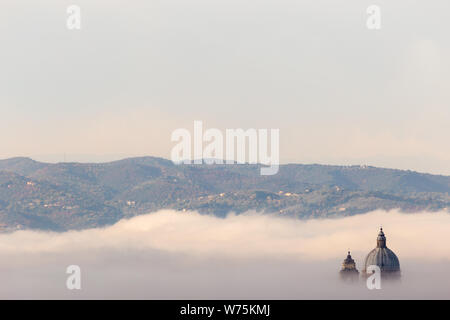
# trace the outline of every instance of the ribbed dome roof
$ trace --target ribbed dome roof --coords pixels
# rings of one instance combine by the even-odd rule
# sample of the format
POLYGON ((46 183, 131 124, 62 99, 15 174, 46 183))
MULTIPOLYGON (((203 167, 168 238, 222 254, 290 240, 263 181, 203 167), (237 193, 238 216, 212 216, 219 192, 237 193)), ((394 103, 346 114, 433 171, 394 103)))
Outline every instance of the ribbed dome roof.
POLYGON ((386 239, 384 234, 382 228, 381 228, 377 238, 377 247, 371 251, 370 251, 365 260, 364 267, 364 272, 371 265, 375 265, 379 266, 382 272, 400 272, 400 265, 399 260, 393 251, 386 247, 386 239))
POLYGON ((367 267, 371 265, 376 265, 380 267, 381 271, 385 271, 390 272, 400 271, 400 265, 399 261, 397 257, 393 251, 387 248, 375 248, 368 254, 365 260, 365 270, 367 270, 367 267))

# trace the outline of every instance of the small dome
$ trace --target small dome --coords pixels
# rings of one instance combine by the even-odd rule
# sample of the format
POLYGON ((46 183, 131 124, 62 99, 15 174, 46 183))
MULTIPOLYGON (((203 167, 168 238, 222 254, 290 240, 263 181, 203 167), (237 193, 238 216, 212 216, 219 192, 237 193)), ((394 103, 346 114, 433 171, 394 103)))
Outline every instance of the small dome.
POLYGON ((365 260, 364 267, 364 273, 370 265, 376 265, 380 268, 383 273, 391 273, 400 272, 400 265, 399 260, 395 253, 386 246, 386 238, 382 229, 381 228, 377 238, 377 247, 371 251, 370 251, 365 260))
POLYGON ((340 271, 341 279, 352 282, 357 281, 359 277, 359 273, 356 267, 355 261, 353 260, 349 251, 347 256, 345 260, 343 261, 341 270, 340 271))
POLYGON ((354 264, 354 261, 351 256, 350 252, 349 250, 346 258, 344 261, 344 264, 354 264))
POLYGON ((341 271, 354 271, 358 272, 356 268, 356 265, 354 260, 353 260, 351 256, 350 251, 348 251, 348 254, 345 260, 343 261, 341 271))

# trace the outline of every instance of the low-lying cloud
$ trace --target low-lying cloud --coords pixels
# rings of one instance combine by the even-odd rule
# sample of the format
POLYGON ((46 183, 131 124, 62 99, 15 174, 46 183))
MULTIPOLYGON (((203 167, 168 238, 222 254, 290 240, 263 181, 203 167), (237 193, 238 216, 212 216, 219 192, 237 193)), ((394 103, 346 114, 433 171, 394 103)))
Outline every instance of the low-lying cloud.
POLYGON ((446 212, 407 214, 378 211, 356 216, 334 219, 301 220, 290 218, 252 213, 221 218, 191 212, 185 213, 164 210, 158 212, 120 221, 114 225, 104 228, 58 233, 23 231, 0 235, 0 298, 122 298, 163 299, 266 298, 271 299, 338 298, 450 298, 450 280, 447 273, 450 262, 450 215, 446 212), (340 264, 350 249, 360 271, 365 256, 374 246, 380 224, 385 229, 387 244, 399 257, 402 269, 402 282, 394 286, 387 284, 380 290, 368 291, 363 281, 351 286, 340 282, 338 276, 340 264), (69 291, 66 287, 66 266, 80 265, 82 274, 82 289, 69 291))

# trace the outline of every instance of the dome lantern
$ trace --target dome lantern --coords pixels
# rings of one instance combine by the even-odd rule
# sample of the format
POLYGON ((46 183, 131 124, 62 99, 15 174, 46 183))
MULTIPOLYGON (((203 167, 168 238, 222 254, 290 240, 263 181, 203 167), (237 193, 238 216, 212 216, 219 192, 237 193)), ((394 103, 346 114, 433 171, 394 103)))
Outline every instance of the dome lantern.
POLYGON ((383 229, 381 226, 377 239, 377 247, 380 248, 386 248, 386 239, 385 235, 383 231, 383 229))

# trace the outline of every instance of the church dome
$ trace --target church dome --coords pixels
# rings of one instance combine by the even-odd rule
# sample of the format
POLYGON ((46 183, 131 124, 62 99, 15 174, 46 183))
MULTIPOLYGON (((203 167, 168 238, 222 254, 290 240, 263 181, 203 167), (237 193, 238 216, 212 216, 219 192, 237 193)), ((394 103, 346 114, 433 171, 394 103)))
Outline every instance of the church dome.
POLYGON ((364 273, 370 265, 376 265, 380 268, 382 273, 400 273, 400 265, 399 260, 395 253, 386 246, 386 238, 384 234, 383 229, 381 228, 377 238, 377 247, 371 251, 370 251, 365 260, 364 267, 364 273))
POLYGON ((353 260, 351 256, 350 252, 349 250, 346 259, 343 261, 341 270, 344 271, 354 271, 358 272, 356 268, 356 265, 354 260, 353 260))
POLYGON ((340 271, 341 279, 352 282, 357 281, 359 277, 359 273, 356 267, 355 261, 353 260, 349 251, 345 260, 343 261, 341 270, 340 271))

